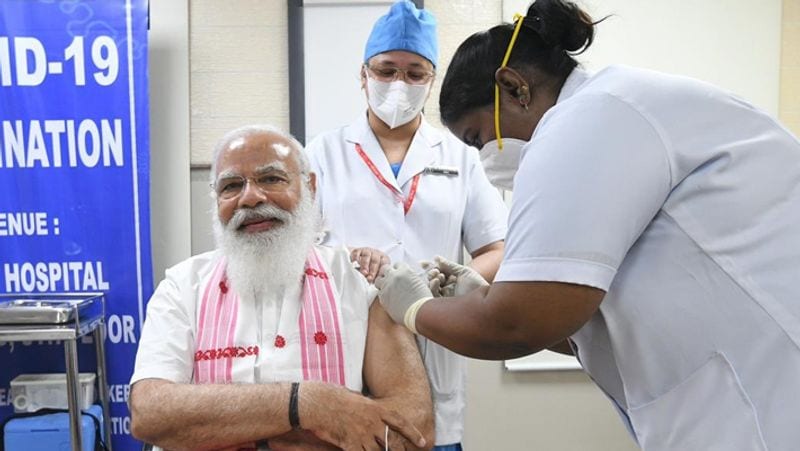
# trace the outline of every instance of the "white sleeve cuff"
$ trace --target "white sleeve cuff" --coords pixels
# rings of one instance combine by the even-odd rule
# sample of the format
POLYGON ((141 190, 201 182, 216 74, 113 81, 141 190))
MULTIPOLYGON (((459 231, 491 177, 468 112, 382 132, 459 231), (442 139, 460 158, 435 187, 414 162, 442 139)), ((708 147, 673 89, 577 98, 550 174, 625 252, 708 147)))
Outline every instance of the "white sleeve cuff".
POLYGON ((137 381, 145 379, 161 379, 176 383, 187 383, 191 382, 191 375, 188 381, 185 372, 177 368, 170 368, 164 365, 158 366, 137 368, 131 378, 129 385, 133 385, 137 381))
POLYGON ((604 264, 583 260, 563 258, 532 258, 516 259, 503 261, 493 282, 512 282, 535 281, 560 282, 590 286, 607 291, 616 273, 616 269, 604 264))
POLYGON ((464 244, 470 254, 480 248, 498 241, 505 240, 507 232, 507 227, 503 225, 497 225, 493 227, 468 236, 465 233, 465 239, 464 244))

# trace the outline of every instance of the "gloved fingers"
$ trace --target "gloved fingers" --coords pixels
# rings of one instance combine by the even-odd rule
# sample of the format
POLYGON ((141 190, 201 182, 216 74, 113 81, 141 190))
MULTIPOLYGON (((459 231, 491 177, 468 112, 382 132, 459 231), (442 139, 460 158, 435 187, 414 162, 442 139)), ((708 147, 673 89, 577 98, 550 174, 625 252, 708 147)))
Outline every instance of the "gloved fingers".
POLYGON ((442 280, 437 277, 429 280, 429 288, 434 297, 441 297, 441 281, 442 280))
POLYGON ((446 285, 442 286, 441 291, 441 297, 451 297, 455 296, 455 287, 456 287, 455 283, 451 283, 446 285))
POLYGON ((447 267, 457 266, 459 264, 455 262, 444 257, 440 255, 436 255, 434 258, 434 264, 438 267, 444 266, 447 267))
POLYGON ((382 265, 378 271, 378 275, 376 279, 376 285, 378 279, 384 279, 385 284, 385 279, 391 275, 395 272, 400 271, 406 271, 411 272, 410 268, 407 264, 400 262, 394 263, 387 263, 382 265))
POLYGON ((446 279, 442 284, 443 285, 455 285, 457 281, 457 276, 453 275, 449 275, 446 279))
POLYGON ((382 253, 380 261, 379 269, 384 265, 391 264, 391 261, 388 255, 382 253))
POLYGON ((434 259, 437 268, 443 273, 450 275, 459 275, 463 270, 464 266, 440 256, 436 256, 434 259))
POLYGON ((441 297, 442 295, 441 289, 445 284, 445 275, 438 272, 438 270, 434 269, 428 273, 428 278, 430 287, 434 297, 441 297))
POLYGON ((392 272, 395 269, 389 264, 385 264, 380 267, 379 271, 374 283, 376 287, 380 290, 385 286, 387 279, 388 274, 392 272))
POLYGON ((414 332, 412 323, 406 323, 406 315, 412 305, 419 301, 432 298, 433 294, 429 288, 428 281, 405 263, 396 263, 392 266, 384 265, 379 276, 375 281, 375 285, 379 290, 378 296, 381 304, 395 323, 404 324, 414 332))
POLYGON ((420 260, 419 264, 422 269, 427 271, 428 270, 434 267, 435 267, 434 262, 433 262, 429 260, 420 260))
POLYGON ((436 278, 440 278, 438 277, 443 275, 441 273, 437 268, 432 268, 426 272, 426 276, 428 280, 432 280, 436 278))

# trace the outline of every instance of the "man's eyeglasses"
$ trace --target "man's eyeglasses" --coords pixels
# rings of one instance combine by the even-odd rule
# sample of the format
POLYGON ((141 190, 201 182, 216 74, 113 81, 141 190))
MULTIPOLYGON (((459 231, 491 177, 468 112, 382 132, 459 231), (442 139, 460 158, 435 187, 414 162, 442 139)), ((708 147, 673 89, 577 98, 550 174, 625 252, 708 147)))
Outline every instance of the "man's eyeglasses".
POLYGON ((390 66, 372 66, 365 64, 364 67, 368 69, 372 74, 374 79, 385 82, 392 82, 398 80, 402 72, 403 76, 403 79, 410 84, 420 85, 425 84, 435 76, 435 72, 416 68, 406 69, 390 66))
POLYGON ((249 183, 263 193, 281 193, 286 191, 291 187, 292 177, 288 174, 277 172, 269 172, 271 173, 262 174, 251 177, 246 177, 238 175, 223 176, 210 185, 219 199, 228 200, 236 198, 244 192, 247 184, 249 183))

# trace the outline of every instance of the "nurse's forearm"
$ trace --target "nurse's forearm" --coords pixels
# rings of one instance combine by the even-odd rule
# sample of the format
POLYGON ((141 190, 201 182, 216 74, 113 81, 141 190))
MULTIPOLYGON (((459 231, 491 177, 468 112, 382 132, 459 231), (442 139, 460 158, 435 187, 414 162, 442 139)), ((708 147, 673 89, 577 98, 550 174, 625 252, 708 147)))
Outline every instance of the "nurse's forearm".
POLYGON ((504 246, 504 242, 501 240, 482 247, 471 254, 472 259, 468 265, 470 267, 476 271, 487 281, 491 283, 499 268, 503 256, 504 246))
POLYGON ((495 318, 494 310, 487 299, 480 293, 485 290, 474 291, 464 296, 451 298, 436 298, 425 303, 419 311, 416 318, 416 326, 418 333, 459 354, 474 358, 489 360, 498 360, 518 357, 539 351, 549 344, 543 341, 535 342, 517 332, 519 328, 512 324, 504 324, 501 319, 495 318))
POLYGON ((604 294, 602 290, 576 285, 546 282, 501 282, 457 298, 436 298, 425 303, 417 314, 415 325, 419 333, 457 353, 474 358, 493 360, 514 358, 534 353, 560 342, 575 332, 592 316, 599 306, 604 294))

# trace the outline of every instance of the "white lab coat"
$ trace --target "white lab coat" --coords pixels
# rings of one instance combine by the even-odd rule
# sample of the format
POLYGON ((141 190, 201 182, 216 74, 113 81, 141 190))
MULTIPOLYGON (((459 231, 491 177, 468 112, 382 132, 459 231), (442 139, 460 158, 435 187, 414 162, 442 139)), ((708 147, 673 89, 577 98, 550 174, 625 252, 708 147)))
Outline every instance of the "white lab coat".
MULTIPOLYGON (((437 130, 424 120, 415 135, 396 179, 364 113, 350 125, 319 136, 307 145, 312 168, 317 175, 317 199, 322 210, 326 233, 323 244, 356 247, 369 246, 385 252, 393 262, 405 262, 418 269, 420 260, 430 260, 437 254, 453 260, 461 260, 463 247, 472 252, 484 246, 503 239, 506 232, 507 210, 498 191, 491 186, 479 161, 477 150, 466 146, 450 134, 437 130), (378 180, 355 149, 357 142, 385 179, 408 195, 414 176, 422 172, 414 201, 408 213, 404 214, 403 203, 378 180), (458 175, 424 173, 425 168, 444 167, 458 170, 458 175)), ((422 337, 417 337, 432 386, 436 412, 436 445, 457 443, 462 440, 465 403, 465 359, 422 337)))
POLYGON ((617 406, 644 450, 795 450, 800 448, 800 284, 800 142, 768 115, 727 92, 695 80, 613 65, 593 76, 577 69, 569 76, 554 107, 546 113, 523 151, 517 175, 504 260, 495 281, 560 281, 597 287, 608 291, 597 313, 572 337, 584 368, 617 406))

